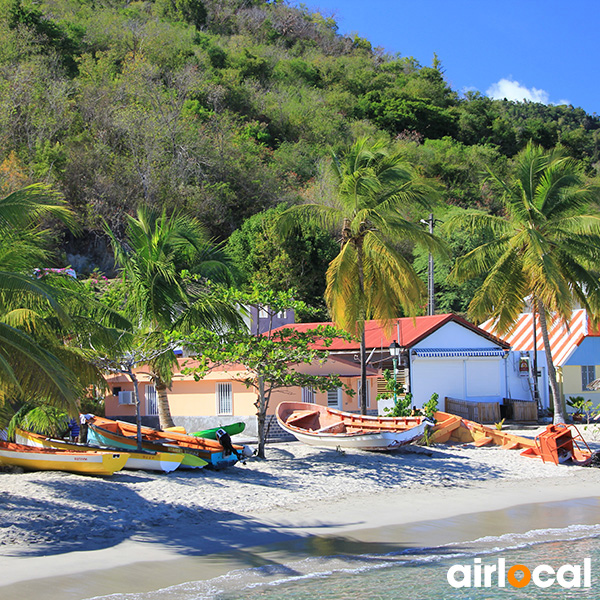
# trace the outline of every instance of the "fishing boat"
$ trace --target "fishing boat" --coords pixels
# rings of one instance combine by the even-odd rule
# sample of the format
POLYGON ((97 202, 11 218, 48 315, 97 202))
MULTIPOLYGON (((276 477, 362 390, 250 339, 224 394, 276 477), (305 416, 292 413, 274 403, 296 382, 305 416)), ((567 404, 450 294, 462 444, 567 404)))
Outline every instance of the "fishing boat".
POLYGON ((245 422, 237 422, 231 424, 225 425, 191 433, 190 435, 207 439, 217 440, 217 431, 222 429, 231 436, 238 434, 244 431, 245 427, 245 422))
MULTIPOLYGON (((164 472, 170 472, 178 468, 182 462, 184 455, 180 453, 150 451, 138 452, 134 450, 128 451, 129 457, 123 468, 135 470, 148 470, 164 472)), ((17 443, 32 447, 78 451, 104 452, 111 451, 108 447, 95 447, 72 443, 61 440, 52 439, 39 434, 17 429, 15 439, 17 443)))
POLYGON ((420 439, 424 434, 426 425, 433 426, 433 422, 424 417, 384 417, 363 415, 346 412, 310 403, 294 402, 282 402, 277 406, 276 416, 280 426, 302 442, 313 446, 374 451, 390 451, 420 439))
POLYGON ((107 476, 121 470, 124 466, 129 456, 127 452, 93 452, 38 448, 4 441, 0 441, 0 464, 7 466, 15 466, 30 470, 52 470, 65 471, 80 474, 107 476))
MULTIPOLYGON (((174 431, 162 431, 147 427, 142 427, 142 448, 149 450, 183 453, 184 457, 181 466, 194 466, 197 458, 207 462, 207 466, 218 469, 233 465, 242 457, 246 455, 244 446, 233 445, 232 450, 227 450, 217 441, 192 436, 174 431)), ((91 415, 87 418, 88 430, 88 441, 102 445, 108 445, 129 450, 137 448, 137 428, 135 424, 120 421, 116 421, 91 415)))

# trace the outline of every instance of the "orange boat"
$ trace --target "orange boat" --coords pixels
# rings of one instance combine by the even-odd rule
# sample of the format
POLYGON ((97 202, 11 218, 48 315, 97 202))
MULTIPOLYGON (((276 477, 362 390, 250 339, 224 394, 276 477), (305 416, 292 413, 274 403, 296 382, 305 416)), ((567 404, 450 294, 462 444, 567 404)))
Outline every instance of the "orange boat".
MULTIPOLYGON (((191 436, 175 430, 163 431, 147 427, 142 427, 142 448, 149 450, 177 452, 201 458, 214 468, 221 468, 235 464, 241 457, 249 455, 249 451, 246 447, 233 444, 233 451, 225 449, 218 441, 191 436)), ((121 421, 115 421, 105 418, 91 415, 86 419, 89 428, 88 439, 103 445, 108 445, 133 450, 137 447, 137 425, 121 421)), ((181 466, 186 466, 185 458, 181 466)))
POLYGON ((436 424, 431 435, 430 440, 435 443, 445 443, 451 441, 462 443, 473 443, 477 446, 491 445, 498 445, 505 449, 515 449, 520 450, 523 457, 540 458, 545 462, 560 464, 569 460, 576 464, 585 465, 590 462, 592 453, 587 444, 575 426, 562 424, 556 425, 548 425, 545 431, 534 438, 528 438, 490 427, 450 414, 439 411, 435 413, 436 424))

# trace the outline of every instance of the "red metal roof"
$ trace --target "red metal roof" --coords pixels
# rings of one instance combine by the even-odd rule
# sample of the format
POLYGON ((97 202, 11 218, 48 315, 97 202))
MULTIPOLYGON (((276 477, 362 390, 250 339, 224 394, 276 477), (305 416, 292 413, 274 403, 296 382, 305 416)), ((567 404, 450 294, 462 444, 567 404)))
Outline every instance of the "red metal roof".
MULTIPOLYGON (((506 349, 510 347, 508 343, 494 336, 490 333, 478 327, 459 316, 452 314, 440 314, 442 315, 424 316, 413 318, 401 318, 392 321, 389 330, 385 328, 382 321, 368 321, 365 325, 365 332, 366 348, 370 349, 377 348, 388 348, 392 341, 396 340, 401 347, 410 348, 447 323, 455 322, 467 328, 506 349)), ((360 345, 359 341, 352 341, 348 342, 342 339, 336 339, 327 349, 331 351, 355 351, 359 349, 360 345)), ((306 323, 285 325, 277 329, 291 328, 303 332, 321 325, 334 325, 330 323, 306 323)))

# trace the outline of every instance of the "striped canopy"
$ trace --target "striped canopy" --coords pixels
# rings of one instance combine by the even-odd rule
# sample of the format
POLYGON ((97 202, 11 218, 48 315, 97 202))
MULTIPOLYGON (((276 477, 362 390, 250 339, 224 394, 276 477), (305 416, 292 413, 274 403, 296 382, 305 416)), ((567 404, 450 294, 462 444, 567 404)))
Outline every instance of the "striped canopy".
MULTIPOLYGON (((586 336, 590 335, 587 312, 584 308, 573 311, 571 319, 568 323, 560 319, 549 320, 550 334, 550 343, 553 362, 555 366, 562 366, 586 336)), ((510 333, 503 338, 507 341, 515 351, 530 351, 534 350, 533 337, 533 313, 522 313, 510 333)), ((536 318, 536 333, 538 350, 544 350, 542 335, 539 318, 536 318)), ((479 327, 497 336, 494 320, 488 320, 479 327)))

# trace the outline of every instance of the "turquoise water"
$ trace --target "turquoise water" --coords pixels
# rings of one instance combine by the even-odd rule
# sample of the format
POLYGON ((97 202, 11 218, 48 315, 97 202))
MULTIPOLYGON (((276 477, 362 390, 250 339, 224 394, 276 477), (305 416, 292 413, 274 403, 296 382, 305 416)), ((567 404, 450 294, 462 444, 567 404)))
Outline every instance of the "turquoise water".
POLYGON ((520 533, 483 537, 458 545, 447 544, 428 548, 414 548, 377 554, 343 554, 315 556, 287 562, 275 561, 257 568, 236 570, 212 580, 192 582, 149 593, 111 595, 111 600, 378 600, 468 600, 585 599, 600 599, 600 525, 574 525, 565 528, 533 530, 520 533), (475 558, 480 558, 482 564, 496 564, 500 557, 506 560, 507 568, 515 564, 523 564, 532 570, 539 565, 546 564, 556 569, 565 564, 583 564, 585 558, 591 558, 591 588, 566 589, 557 584, 542 590, 532 583, 520 590, 509 585, 503 589, 497 587, 495 577, 491 588, 453 588, 447 581, 448 568, 454 564, 473 565, 475 558))

